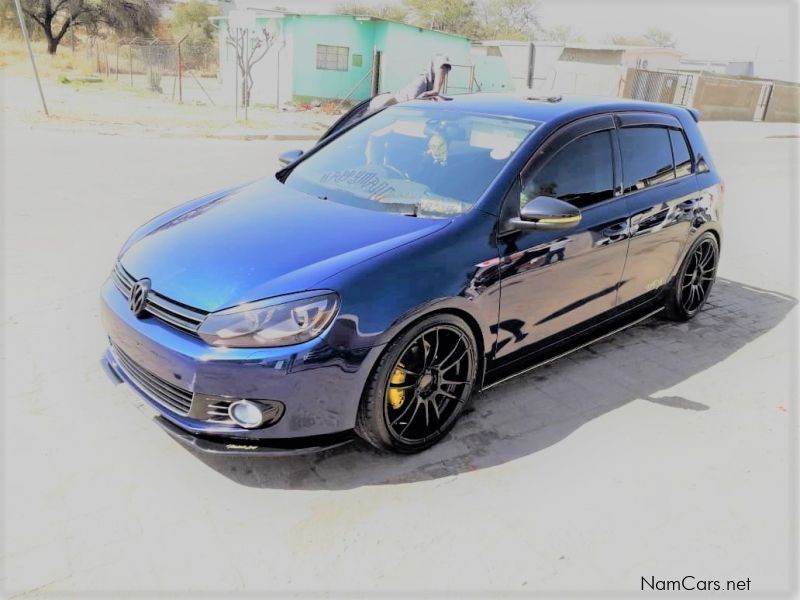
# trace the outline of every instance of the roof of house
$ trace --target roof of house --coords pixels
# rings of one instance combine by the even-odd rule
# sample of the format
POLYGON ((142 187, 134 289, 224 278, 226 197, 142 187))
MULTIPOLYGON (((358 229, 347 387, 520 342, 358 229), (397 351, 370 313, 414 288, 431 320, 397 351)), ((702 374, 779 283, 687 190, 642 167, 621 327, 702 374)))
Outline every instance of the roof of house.
POLYGON ((602 44, 575 42, 541 41, 534 40, 530 41, 508 40, 483 40, 474 42, 475 45, 488 46, 496 45, 503 46, 524 46, 532 43, 536 46, 554 46, 574 49, 596 51, 631 51, 639 53, 652 52, 666 52, 681 55, 685 54, 673 47, 644 46, 634 45, 602 44))
MULTIPOLYGON (((269 9, 252 6, 245 6, 243 10, 249 10, 257 13, 261 16, 272 17, 282 17, 286 16, 297 17, 335 17, 350 18, 361 21, 379 21, 416 29, 420 31, 427 31, 460 39, 470 39, 465 36, 460 35, 449 32, 438 30, 380 17, 339 13, 311 13, 286 11, 275 9, 269 9)), ((219 20, 224 20, 227 16, 223 16, 213 18, 219 20)))

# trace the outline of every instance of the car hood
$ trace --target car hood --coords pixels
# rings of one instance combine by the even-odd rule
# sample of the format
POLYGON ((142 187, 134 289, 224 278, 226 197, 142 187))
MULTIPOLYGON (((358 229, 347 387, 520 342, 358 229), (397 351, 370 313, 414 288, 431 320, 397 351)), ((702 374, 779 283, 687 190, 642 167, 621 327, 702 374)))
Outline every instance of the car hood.
POLYGON ((312 289, 321 281, 353 265, 429 234, 447 225, 449 220, 422 219, 352 207, 314 197, 288 188, 274 178, 268 178, 231 192, 209 197, 207 201, 189 203, 186 210, 168 213, 168 218, 155 219, 148 231, 147 226, 126 245, 120 258, 123 267, 136 279, 149 278, 153 290, 173 300, 201 310, 213 311, 273 296, 312 289))

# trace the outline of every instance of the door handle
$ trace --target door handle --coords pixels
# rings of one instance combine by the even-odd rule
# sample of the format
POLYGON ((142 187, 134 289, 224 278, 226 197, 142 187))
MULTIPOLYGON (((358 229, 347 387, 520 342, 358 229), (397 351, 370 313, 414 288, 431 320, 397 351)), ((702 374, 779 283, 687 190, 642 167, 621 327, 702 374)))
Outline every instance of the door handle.
POLYGON ((618 223, 619 224, 612 225, 602 230, 602 235, 615 241, 623 238, 627 236, 629 231, 628 222, 618 223))
POLYGON ((694 210, 697 206, 699 202, 698 199, 690 199, 680 203, 680 208, 685 212, 689 212, 694 210))

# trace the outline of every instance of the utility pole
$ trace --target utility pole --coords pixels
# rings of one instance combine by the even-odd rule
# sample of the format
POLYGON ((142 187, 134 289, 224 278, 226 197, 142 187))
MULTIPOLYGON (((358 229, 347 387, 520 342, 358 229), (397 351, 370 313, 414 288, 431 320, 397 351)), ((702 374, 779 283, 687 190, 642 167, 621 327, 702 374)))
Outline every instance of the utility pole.
POLYGON ((248 27, 245 34, 244 62, 245 66, 245 73, 243 79, 244 118, 246 123, 248 121, 249 103, 250 98, 249 95, 250 60, 249 52, 250 48, 250 28, 248 27))
POLYGON ((38 71, 32 50, 20 3, 20 0, 15 0, 15 4, 23 36, 26 42, 27 48, 33 69, 39 93, 44 111, 47 116, 49 116, 49 112, 46 103, 39 77, 38 71))

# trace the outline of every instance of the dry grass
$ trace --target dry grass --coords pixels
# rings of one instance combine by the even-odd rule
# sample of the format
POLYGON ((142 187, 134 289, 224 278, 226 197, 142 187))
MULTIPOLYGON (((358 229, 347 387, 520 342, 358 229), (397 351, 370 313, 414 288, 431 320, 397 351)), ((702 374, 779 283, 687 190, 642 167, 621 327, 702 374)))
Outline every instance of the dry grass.
MULTIPOLYGON (((55 55, 48 55, 45 42, 33 42, 32 46, 40 76, 44 78, 56 78, 60 75, 85 76, 91 75, 94 71, 94 61, 87 57, 84 49, 76 49, 74 55, 67 42, 62 43, 55 55)), ((11 75, 26 75, 30 73, 31 68, 23 39, 0 39, 0 70, 11 75)))
MULTIPOLYGON (((166 82, 164 93, 160 94, 150 91, 143 79, 131 88, 127 77, 103 76, 88 78, 96 72, 93 57, 87 57, 85 49, 79 47, 73 55, 69 44, 64 42, 55 56, 48 55, 44 43, 37 43, 34 47, 38 67, 51 116, 45 119, 37 102, 31 102, 31 87, 27 84, 33 76, 24 42, 19 40, 0 39, 0 75, 3 79, 5 111, 12 120, 56 127, 101 129, 105 132, 146 131, 180 133, 202 136, 230 132, 279 129, 318 132, 326 128, 317 122, 332 117, 326 114, 292 113, 277 113, 273 107, 256 106, 250 109, 250 119, 246 122, 234 119, 233 107, 204 105, 187 98, 186 104, 177 104, 171 91, 174 82, 166 82)), ((184 96, 191 96, 186 89, 194 85, 190 79, 184 83, 184 96)), ((196 89, 193 97, 202 97, 196 89)))

